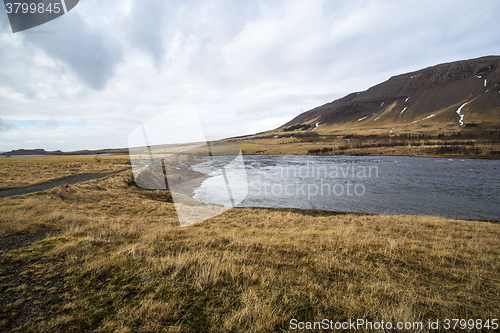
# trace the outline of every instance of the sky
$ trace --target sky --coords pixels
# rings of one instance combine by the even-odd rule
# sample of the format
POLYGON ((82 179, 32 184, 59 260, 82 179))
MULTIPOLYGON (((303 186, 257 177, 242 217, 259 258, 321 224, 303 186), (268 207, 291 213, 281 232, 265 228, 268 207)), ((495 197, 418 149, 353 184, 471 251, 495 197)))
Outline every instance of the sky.
POLYGON ((6 13, 0 3, 0 151, 39 148, 68 151, 86 149, 127 148, 129 135, 142 124, 155 119, 169 119, 165 131, 182 132, 192 114, 184 115, 174 110, 195 107, 201 125, 206 139, 211 140, 255 133, 276 128, 303 112, 355 92, 365 90, 396 75, 447 62, 500 54, 500 0, 475 1, 309 0, 305 1, 279 0, 254 1, 198 0, 81 0, 75 8, 63 16, 40 26, 13 34, 6 13))

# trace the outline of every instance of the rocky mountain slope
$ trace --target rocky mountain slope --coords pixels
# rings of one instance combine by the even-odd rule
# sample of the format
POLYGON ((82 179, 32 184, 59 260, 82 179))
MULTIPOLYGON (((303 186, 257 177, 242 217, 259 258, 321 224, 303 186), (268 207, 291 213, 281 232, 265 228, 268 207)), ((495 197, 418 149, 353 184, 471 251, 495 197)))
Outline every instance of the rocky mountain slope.
POLYGON ((500 56, 489 56, 480 58, 442 64, 417 71, 396 76, 365 91, 350 94, 342 98, 300 114, 289 122, 271 132, 275 134, 295 132, 316 132, 320 134, 367 134, 390 133, 398 134, 413 133, 447 133, 459 131, 467 127, 477 127, 485 129, 498 129, 500 125, 500 56))

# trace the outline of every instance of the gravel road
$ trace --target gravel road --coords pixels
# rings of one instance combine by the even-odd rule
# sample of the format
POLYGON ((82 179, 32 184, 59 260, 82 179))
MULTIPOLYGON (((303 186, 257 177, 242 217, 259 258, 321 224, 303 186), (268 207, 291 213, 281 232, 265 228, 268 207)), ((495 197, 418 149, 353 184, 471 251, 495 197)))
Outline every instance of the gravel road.
POLYGON ((74 184, 80 182, 96 179, 104 178, 104 177, 122 172, 130 168, 126 168, 121 170, 107 173, 90 173, 68 176, 61 178, 42 183, 31 185, 24 187, 5 190, 0 191, 0 197, 7 197, 9 196, 26 194, 51 189, 55 187, 67 184, 74 184))

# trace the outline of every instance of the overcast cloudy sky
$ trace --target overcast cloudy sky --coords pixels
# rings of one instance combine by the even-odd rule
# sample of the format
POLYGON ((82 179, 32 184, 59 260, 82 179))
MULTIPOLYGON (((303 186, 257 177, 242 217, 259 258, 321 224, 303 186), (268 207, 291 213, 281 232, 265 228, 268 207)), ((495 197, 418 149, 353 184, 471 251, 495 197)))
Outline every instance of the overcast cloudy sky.
POLYGON ((72 11, 53 21, 26 31, 12 34, 4 7, 0 6, 0 151, 22 148, 37 148, 69 150, 126 147, 129 133, 143 122, 174 109, 196 104, 207 139, 215 139, 253 133, 276 128, 300 113, 356 91, 362 91, 395 75, 446 62, 500 54, 500 1, 454 1, 425 0, 407 1, 269 0, 265 1, 195 0, 170 1, 162 0, 82 0, 72 11))

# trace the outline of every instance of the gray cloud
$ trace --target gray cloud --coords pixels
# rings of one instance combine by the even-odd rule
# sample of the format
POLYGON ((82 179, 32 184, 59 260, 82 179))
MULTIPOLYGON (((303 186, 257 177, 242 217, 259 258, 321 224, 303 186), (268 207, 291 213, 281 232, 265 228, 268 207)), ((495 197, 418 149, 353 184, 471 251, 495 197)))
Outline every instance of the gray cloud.
POLYGON ((6 132, 12 129, 16 128, 16 127, 13 123, 5 122, 0 116, 0 132, 6 132))
POLYGON ((126 19, 121 23, 122 27, 126 34, 126 38, 132 47, 138 49, 147 54, 152 58, 157 68, 162 66, 165 55, 165 46, 163 32, 170 20, 171 15, 169 15, 170 7, 167 1, 160 1, 151 0, 147 1, 133 1, 130 12, 126 19))
POLYGON ((7 14, 4 10, 0 10, 0 33, 9 33, 9 35, 12 31, 10 27, 10 25, 7 14))
POLYGON ((133 0, 129 13, 122 23, 122 28, 131 47, 138 49, 152 58, 157 68, 162 69, 164 65, 176 65, 180 62, 187 62, 198 75, 205 73, 215 66, 220 67, 223 61, 223 46, 238 34, 258 13, 258 4, 253 2, 239 2, 219 0, 209 2, 198 0, 185 1, 143 0, 133 0))
MULTIPOLYGON (((366 89, 395 75, 444 62, 471 58, 498 53, 500 22, 496 16, 500 9, 499 1, 484 0, 480 4, 463 0, 449 1, 417 0, 401 1, 369 0, 337 1, 287 1, 175 0, 86 0, 69 13, 28 33, 0 34, 0 108, 2 116, 10 119, 77 122, 84 118, 89 124, 77 126, 60 126, 49 131, 21 132, 22 128, 4 134, 0 145, 21 141, 25 137, 54 145, 64 142, 58 149, 77 149, 125 146, 128 133, 140 123, 170 110, 196 103, 210 139, 247 134, 277 127, 303 111, 331 101, 348 93, 366 89), (36 33, 45 30, 55 33, 36 33)), ((0 13, 0 29, 6 26, 6 13, 0 13)))
POLYGON ((52 130, 57 129, 59 127, 59 123, 55 120, 48 120, 44 122, 45 129, 46 128, 52 130))
POLYGON ((76 74, 84 82, 93 89, 100 90, 104 89, 107 83, 112 77, 115 66, 123 59, 123 50, 121 44, 114 40, 105 28, 91 27, 86 20, 82 19, 76 10, 46 24, 49 27, 41 26, 40 29, 50 29, 56 31, 56 33, 46 34, 24 34, 25 41, 46 53, 51 58, 59 62, 65 67, 76 74))

